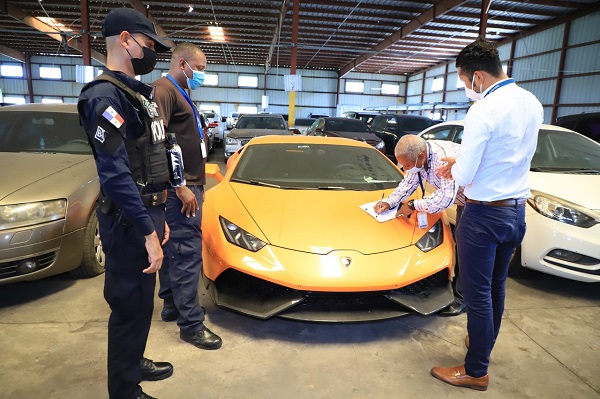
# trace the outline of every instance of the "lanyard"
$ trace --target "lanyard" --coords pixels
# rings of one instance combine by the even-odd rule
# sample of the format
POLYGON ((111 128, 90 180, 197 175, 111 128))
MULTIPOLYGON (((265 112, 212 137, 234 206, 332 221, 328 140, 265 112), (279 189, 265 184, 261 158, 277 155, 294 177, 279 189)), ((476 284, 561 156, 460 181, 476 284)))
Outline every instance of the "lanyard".
POLYGON ((197 122, 199 133, 201 139, 204 139, 204 137, 202 125, 200 118, 200 117, 196 108, 187 94, 173 78, 168 74, 167 73, 167 78, 175 85, 191 107, 194 113, 197 122))
POLYGON ((515 80, 511 78, 510 78, 498 83, 494 86, 485 94, 484 98, 488 95, 496 90, 501 87, 511 83, 515 83, 515 80))
MULTIPOLYGON (((427 167, 430 168, 431 166, 431 156, 432 150, 431 152, 430 144, 426 142, 427 154, 428 159, 428 163, 427 167)), ((421 175, 421 170, 419 170, 418 174, 419 184, 422 190, 422 195, 424 196, 425 194, 425 190, 421 175)), ((428 170, 424 171, 428 174, 428 170)))

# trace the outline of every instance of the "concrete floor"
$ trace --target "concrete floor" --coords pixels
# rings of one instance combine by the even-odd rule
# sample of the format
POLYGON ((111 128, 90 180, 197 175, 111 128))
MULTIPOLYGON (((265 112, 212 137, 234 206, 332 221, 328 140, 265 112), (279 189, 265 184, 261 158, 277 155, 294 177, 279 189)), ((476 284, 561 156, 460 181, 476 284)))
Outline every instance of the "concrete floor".
MULTIPOLYGON (((519 279, 508 279, 507 300, 502 329, 491 360, 489 389, 485 393, 450 386, 432 378, 430 368, 435 365, 451 366, 462 363, 465 355, 466 314, 453 318, 410 316, 388 321, 359 324, 317 324, 279 320, 260 321, 216 308, 202 288, 201 301, 208 311, 207 326, 223 338, 223 347, 216 351, 202 351, 180 340, 177 325, 160 321, 161 302, 157 297, 146 355, 150 359, 172 361, 176 371, 171 378, 158 382, 142 382, 142 388, 150 395, 164 399, 204 398, 217 399, 420 398, 583 398, 600 398, 600 286, 575 282, 530 271, 519 279)), ((57 399, 106 398, 106 338, 109 309, 102 296, 104 276, 81 281, 63 275, 35 282, 0 286, 0 398, 20 399, 41 398, 57 399)))

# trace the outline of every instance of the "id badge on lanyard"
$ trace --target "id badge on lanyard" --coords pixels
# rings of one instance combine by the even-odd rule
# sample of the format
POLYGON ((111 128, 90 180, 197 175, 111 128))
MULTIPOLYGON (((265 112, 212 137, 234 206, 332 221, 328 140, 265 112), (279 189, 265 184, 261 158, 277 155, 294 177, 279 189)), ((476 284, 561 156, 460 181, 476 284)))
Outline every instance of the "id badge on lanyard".
POLYGON ((202 158, 205 159, 207 158, 207 151, 206 144, 203 138, 201 138, 201 143, 200 143, 202 158))

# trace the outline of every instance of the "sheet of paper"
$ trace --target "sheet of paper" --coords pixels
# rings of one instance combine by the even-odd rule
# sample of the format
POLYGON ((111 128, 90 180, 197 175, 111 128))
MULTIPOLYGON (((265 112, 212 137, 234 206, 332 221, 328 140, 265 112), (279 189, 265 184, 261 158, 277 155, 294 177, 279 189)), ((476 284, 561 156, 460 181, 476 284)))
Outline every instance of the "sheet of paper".
POLYGON ((395 216, 397 209, 395 208, 388 210, 379 214, 375 213, 374 208, 380 201, 371 202, 361 205, 360 204, 360 208, 364 210, 376 220, 379 222, 383 222, 395 219, 395 216))

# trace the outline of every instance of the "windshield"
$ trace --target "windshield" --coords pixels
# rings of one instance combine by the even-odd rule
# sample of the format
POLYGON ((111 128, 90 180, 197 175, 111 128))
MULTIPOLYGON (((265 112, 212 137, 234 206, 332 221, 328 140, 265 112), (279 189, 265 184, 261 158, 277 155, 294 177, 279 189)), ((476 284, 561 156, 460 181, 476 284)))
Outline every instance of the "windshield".
POLYGON ((327 119, 325 123, 325 130, 329 131, 338 132, 359 132, 370 133, 368 126, 363 122, 359 120, 346 118, 339 119, 327 119))
POLYGON ((575 133, 560 131, 546 130, 542 129, 539 131, 537 148, 531 163, 532 170, 537 171, 565 171, 588 170, 600 171, 600 144, 575 133))
POLYGON ((296 126, 311 126, 314 121, 315 121, 314 119, 306 118, 297 118, 299 119, 295 119, 294 124, 296 126))
POLYGON ((341 145, 319 144, 280 143, 253 145, 247 148, 233 172, 231 180, 251 184, 260 184, 284 188, 307 189, 325 189, 373 191, 377 190, 395 188, 403 178, 398 169, 383 155, 377 149, 341 145))
POLYGON ((64 112, 16 111, 14 112, 0 112, 0 152, 45 152, 79 154, 93 154, 87 139, 86 133, 80 125, 78 114, 64 112))
POLYGON ((237 121, 236 128, 239 129, 286 129, 283 118, 264 117, 242 117, 237 121))

